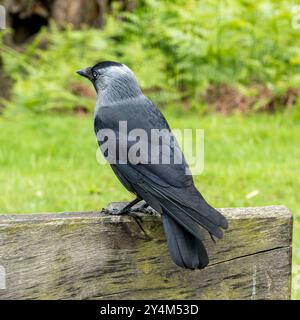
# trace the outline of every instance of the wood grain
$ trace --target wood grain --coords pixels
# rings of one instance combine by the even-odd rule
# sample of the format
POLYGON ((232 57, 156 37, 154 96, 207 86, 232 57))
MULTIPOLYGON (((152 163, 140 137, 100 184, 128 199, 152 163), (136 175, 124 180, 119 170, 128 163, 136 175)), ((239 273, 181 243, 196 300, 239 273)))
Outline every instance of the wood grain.
MULTIPOLYGON (((39 214, 23 215, 0 215, 0 266, 5 267, 6 279, 6 289, 0 289, 0 299, 290 299, 292 215, 285 206, 270 206, 251 208, 228 208, 219 210, 229 219, 229 227, 223 239, 214 244, 208 235, 205 241, 210 257, 210 264, 206 269, 194 271, 179 269, 170 259, 159 216, 140 214, 143 220, 141 229, 132 217, 125 216, 119 217, 96 212, 84 213, 39 214)), ((125 204, 115 203, 108 208, 123 206, 125 204)))

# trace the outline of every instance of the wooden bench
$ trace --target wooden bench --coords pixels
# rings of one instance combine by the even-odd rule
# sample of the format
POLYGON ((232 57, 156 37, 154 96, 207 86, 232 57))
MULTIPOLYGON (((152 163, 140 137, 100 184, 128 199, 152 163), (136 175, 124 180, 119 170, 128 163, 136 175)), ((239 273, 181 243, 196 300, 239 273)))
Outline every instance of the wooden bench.
MULTIPOLYGON (((0 299, 290 299, 291 289, 291 255, 292 215, 285 206, 269 206, 250 208, 228 208, 219 210, 228 218, 229 228, 223 239, 214 244, 208 234, 205 243, 209 251, 210 265, 203 270, 192 271, 179 268, 173 263, 169 255, 159 215, 141 215, 142 219, 141 228, 131 216, 114 216, 96 212, 84 213, 72 213, 0 215, 0 291, 0 299)), ((113 203, 108 208, 124 206, 124 203, 113 203)))

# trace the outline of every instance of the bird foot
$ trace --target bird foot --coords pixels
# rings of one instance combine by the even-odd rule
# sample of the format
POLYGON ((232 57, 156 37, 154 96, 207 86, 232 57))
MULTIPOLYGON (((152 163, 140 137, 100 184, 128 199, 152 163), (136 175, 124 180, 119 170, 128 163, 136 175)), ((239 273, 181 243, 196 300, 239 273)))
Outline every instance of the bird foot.
POLYGON ((153 212, 147 203, 143 203, 143 204, 137 207, 133 207, 131 210, 131 212, 137 212, 147 214, 153 214, 153 212))
POLYGON ((115 216, 123 215, 127 215, 132 217, 137 221, 142 222, 142 217, 141 217, 135 212, 140 212, 139 210, 135 209, 126 209, 128 208, 118 209, 115 208, 111 210, 104 209, 103 208, 101 212, 105 214, 112 215, 117 215, 115 216))
POLYGON ((127 214, 132 217, 133 217, 138 224, 138 222, 142 223, 143 221, 142 217, 135 213, 134 210, 130 210, 127 214))
POLYGON ((147 209, 147 208, 149 205, 145 203, 144 204, 136 208, 131 208, 125 207, 122 209, 117 209, 115 208, 111 210, 109 210, 105 208, 102 209, 101 212, 102 213, 110 215, 122 215, 126 214, 129 216, 133 217, 135 221, 141 230, 147 238, 151 239, 148 235, 144 229, 142 225, 143 220, 141 216, 136 213, 139 213, 144 212, 149 214, 153 214, 154 212, 151 210, 147 209))

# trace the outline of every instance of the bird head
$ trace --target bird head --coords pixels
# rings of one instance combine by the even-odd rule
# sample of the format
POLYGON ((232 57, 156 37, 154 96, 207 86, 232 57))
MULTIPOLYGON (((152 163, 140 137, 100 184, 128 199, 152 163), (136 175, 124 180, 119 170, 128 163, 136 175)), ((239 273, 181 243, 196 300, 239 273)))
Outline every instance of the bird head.
POLYGON ((126 65, 119 63, 111 61, 104 61, 98 63, 92 67, 88 67, 77 71, 78 74, 89 79, 93 84, 96 91, 98 95, 100 95, 105 102, 113 103, 119 100, 135 97, 141 94, 141 91, 139 87, 138 83, 134 74, 126 65))

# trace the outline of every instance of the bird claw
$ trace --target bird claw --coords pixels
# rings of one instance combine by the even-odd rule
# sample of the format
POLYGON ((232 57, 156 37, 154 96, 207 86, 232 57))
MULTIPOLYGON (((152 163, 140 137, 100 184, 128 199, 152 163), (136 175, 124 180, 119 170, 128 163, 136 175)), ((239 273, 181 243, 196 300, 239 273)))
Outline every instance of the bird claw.
POLYGON ((139 222, 142 223, 143 221, 142 217, 137 214, 136 214, 134 210, 130 210, 127 214, 127 215, 132 217, 137 221, 135 222, 139 222))
POLYGON ((149 215, 153 215, 154 213, 153 209, 151 209, 147 203, 143 203, 143 204, 137 207, 132 208, 131 211, 131 212, 135 212, 142 213, 149 215))
POLYGON ((212 241, 214 242, 215 245, 216 243, 216 241, 211 233, 209 233, 212 241))
POLYGON ((135 212, 140 212, 139 208, 134 209, 130 209, 126 210, 113 208, 112 210, 108 210, 104 208, 105 209, 102 209, 101 213, 118 216, 121 215, 125 215, 125 214, 132 217, 137 221, 142 222, 142 217, 141 217, 135 212))
POLYGON ((122 209, 118 209, 114 208, 108 212, 110 213, 108 214, 115 215, 122 215, 127 213, 128 212, 122 209))

